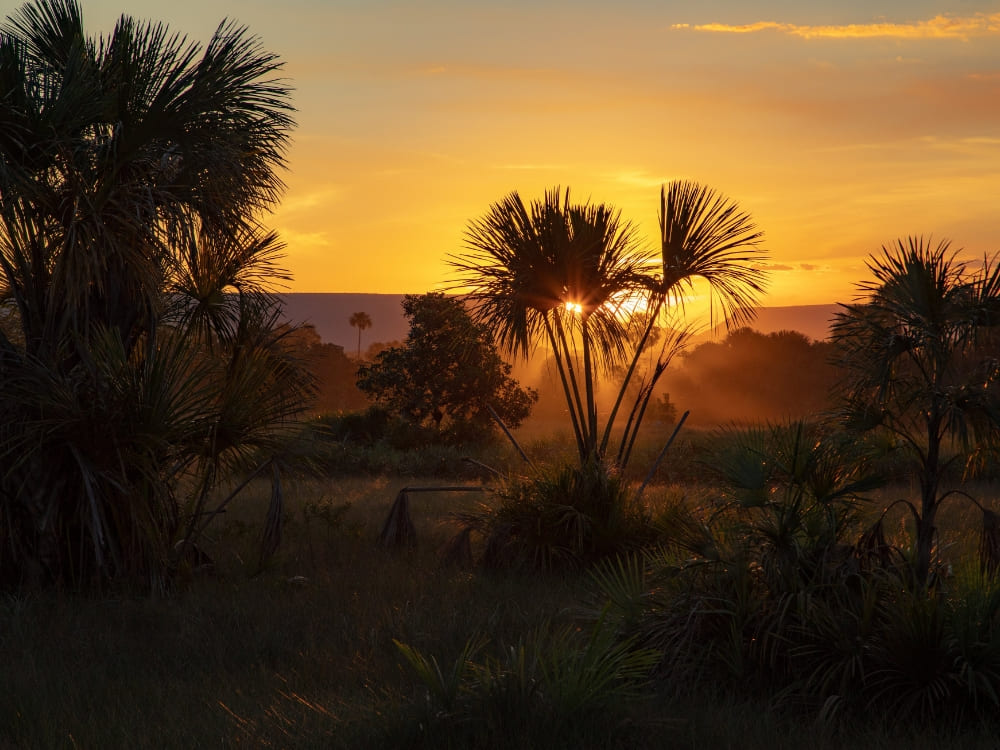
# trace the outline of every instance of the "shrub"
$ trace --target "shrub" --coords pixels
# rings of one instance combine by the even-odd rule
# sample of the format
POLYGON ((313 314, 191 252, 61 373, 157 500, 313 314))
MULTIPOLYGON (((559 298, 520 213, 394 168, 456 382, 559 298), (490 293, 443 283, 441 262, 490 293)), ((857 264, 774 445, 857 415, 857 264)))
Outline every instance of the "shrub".
POLYGON ((596 560, 650 543, 656 538, 656 531, 647 512, 636 502, 627 483, 605 463, 591 462, 580 467, 565 465, 550 473, 542 473, 529 478, 512 478, 497 493, 497 502, 492 506, 483 506, 478 513, 466 513, 452 518, 461 529, 470 529, 480 535, 485 543, 482 562, 485 567, 530 570, 572 569, 585 566, 596 560))

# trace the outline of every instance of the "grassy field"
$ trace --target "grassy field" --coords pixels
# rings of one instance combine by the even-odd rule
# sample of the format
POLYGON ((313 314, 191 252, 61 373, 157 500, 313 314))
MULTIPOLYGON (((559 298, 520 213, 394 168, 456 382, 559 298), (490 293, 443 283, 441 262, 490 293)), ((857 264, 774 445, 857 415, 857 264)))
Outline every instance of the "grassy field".
MULTIPOLYGON (((586 573, 521 575, 443 566, 437 552, 453 532, 441 524, 448 514, 490 499, 481 493, 424 493, 412 496, 411 507, 419 542, 417 548, 394 553, 377 547, 374 540, 400 488, 441 484, 442 477, 312 479, 289 489, 283 547, 261 571, 257 569, 255 548, 268 492, 261 486, 228 513, 205 548, 214 561, 214 571, 194 571, 169 599, 110 594, 89 598, 51 593, 0 598, 0 748, 136 748, 251 747, 298 748, 439 747, 434 735, 449 717, 427 715, 426 689, 393 641, 402 642, 438 660, 445 672, 472 637, 485 633, 495 653, 513 652, 529 633, 578 626, 580 603, 588 601, 594 584, 586 573)), ((767 701, 737 696, 724 685, 697 689, 672 683, 668 675, 643 686, 640 695, 560 736, 549 736, 543 747, 782 748, 996 748, 995 730, 987 726, 911 730, 894 726, 817 723, 815 716, 773 711, 767 701)), ((520 747, 517 725, 498 729, 492 747, 520 747)), ((648 494, 653 503, 683 494, 679 488, 661 485, 648 494)))

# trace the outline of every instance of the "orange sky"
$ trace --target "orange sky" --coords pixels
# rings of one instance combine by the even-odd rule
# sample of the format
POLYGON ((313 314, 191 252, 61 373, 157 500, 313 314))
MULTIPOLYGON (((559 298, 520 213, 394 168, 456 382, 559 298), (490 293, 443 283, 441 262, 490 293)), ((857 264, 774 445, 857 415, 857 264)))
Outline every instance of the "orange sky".
MULTIPOLYGON (((865 273, 864 257, 897 237, 920 233, 948 239, 974 256, 1000 248, 1000 2, 797 2, 627 0, 619 3, 451 0, 311 0, 222 2, 133 0, 126 7, 137 18, 162 20, 193 38, 204 39, 224 16, 239 19, 286 61, 298 111, 286 197, 269 221, 286 240, 294 291, 417 293, 437 289, 450 278, 444 256, 461 250, 466 223, 514 188, 529 200, 553 185, 570 186, 576 197, 615 204, 654 241, 659 185, 675 177, 702 181, 738 201, 764 229, 773 269, 767 306, 848 301, 865 273)), ((82 0, 90 34, 107 31, 124 5, 118 0, 82 0)))

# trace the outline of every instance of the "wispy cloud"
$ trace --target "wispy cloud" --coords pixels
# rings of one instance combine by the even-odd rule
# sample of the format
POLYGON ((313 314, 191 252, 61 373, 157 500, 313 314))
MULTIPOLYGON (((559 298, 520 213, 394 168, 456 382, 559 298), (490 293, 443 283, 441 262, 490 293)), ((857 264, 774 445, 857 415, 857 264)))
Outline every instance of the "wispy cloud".
POLYGON ((671 27, 676 30, 686 29, 704 32, 745 34, 769 31, 773 31, 808 39, 824 38, 843 39, 882 38, 913 39, 952 39, 967 40, 974 37, 1000 36, 1000 13, 978 13, 972 16, 958 17, 938 15, 930 19, 908 23, 896 23, 881 21, 863 24, 829 25, 803 25, 770 21, 763 21, 738 25, 715 23, 693 25, 689 24, 676 24, 671 27))
POLYGON ((344 187, 339 185, 325 186, 295 193, 289 195, 283 200, 277 213, 284 215, 311 210, 337 202, 345 195, 346 191, 344 187))

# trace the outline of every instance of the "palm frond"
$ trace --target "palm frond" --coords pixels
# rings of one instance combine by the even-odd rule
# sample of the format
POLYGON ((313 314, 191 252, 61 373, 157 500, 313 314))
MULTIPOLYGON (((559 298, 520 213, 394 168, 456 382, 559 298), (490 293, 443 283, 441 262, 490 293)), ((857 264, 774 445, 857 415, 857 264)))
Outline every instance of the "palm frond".
POLYGON ((762 265, 768 256, 758 247, 764 238, 748 214, 740 210, 737 204, 707 187, 691 181, 673 181, 661 189, 659 218, 660 222, 662 266, 659 277, 653 282, 655 291, 674 304, 684 305, 684 294, 690 291, 694 280, 700 277, 710 285, 727 328, 746 325, 753 320, 757 299, 763 294, 766 275, 762 265))

